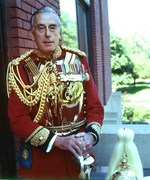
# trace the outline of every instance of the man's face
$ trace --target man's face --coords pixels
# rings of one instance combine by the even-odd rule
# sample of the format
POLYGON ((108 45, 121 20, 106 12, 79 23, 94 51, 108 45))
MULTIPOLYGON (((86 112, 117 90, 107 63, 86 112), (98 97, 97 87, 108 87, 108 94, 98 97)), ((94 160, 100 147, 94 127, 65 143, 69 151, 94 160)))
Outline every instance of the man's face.
POLYGON ((56 17, 52 14, 45 12, 47 13, 41 13, 36 15, 34 21, 34 29, 32 33, 34 39, 38 47, 38 48, 42 53, 47 54, 53 53, 59 44, 60 34, 60 26, 59 28, 58 23, 56 17))

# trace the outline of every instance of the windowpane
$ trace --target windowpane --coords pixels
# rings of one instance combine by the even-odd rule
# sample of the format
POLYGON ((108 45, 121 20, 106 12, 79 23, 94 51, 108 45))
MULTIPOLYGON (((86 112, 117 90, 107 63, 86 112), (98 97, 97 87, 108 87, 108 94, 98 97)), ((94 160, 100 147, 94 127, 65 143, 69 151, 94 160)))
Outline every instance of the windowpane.
POLYGON ((60 0, 60 8, 62 24, 62 41, 63 45, 64 45, 74 48, 78 48, 78 39, 77 26, 76 9, 75 0, 60 0))

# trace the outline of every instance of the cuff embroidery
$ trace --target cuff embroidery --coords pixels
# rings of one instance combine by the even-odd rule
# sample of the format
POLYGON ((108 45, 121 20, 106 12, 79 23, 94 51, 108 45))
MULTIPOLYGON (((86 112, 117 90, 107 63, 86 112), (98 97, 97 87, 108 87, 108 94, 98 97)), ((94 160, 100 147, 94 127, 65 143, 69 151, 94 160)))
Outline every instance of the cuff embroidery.
POLYGON ((85 132, 88 133, 92 134, 95 138, 94 146, 95 145, 97 144, 102 133, 101 126, 100 124, 96 122, 91 122, 93 123, 88 124, 86 128, 85 132))
POLYGON ((25 141, 25 142, 29 142, 30 140, 30 144, 34 146, 39 146, 44 144, 49 136, 50 132, 49 130, 41 126, 39 126, 25 141))

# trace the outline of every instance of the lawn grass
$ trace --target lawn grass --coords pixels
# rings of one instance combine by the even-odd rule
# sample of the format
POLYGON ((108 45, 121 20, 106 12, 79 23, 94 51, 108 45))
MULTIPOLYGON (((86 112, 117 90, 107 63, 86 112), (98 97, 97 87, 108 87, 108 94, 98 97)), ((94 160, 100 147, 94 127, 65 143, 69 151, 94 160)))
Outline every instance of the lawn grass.
POLYGON ((121 91, 122 93, 122 100, 123 112, 124 116, 123 117, 125 121, 133 121, 150 122, 150 85, 148 82, 142 81, 138 81, 135 86, 132 84, 121 86, 115 89, 117 90, 114 91, 121 91), (128 116, 128 120, 127 118, 128 116))

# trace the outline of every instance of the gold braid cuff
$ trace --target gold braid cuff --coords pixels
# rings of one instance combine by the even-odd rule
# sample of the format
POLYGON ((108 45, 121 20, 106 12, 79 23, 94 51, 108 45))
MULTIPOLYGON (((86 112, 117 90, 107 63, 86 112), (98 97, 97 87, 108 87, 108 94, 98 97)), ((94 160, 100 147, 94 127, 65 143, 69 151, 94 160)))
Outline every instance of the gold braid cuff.
POLYGON ((98 143, 99 139, 102 134, 102 130, 100 129, 102 129, 100 124, 96 122, 91 122, 91 123, 87 125, 85 132, 88 133, 92 134, 95 138, 94 146, 95 145, 98 143))
POLYGON ((35 146, 39 146, 44 144, 49 136, 50 132, 48 129, 44 128, 41 126, 39 126, 25 141, 25 142, 29 142, 30 140, 31 145, 35 146))
POLYGON ((91 122, 93 123, 88 124, 89 127, 90 125, 92 129, 96 132, 98 132, 96 133, 100 136, 102 134, 101 125, 100 124, 96 122, 91 122))

